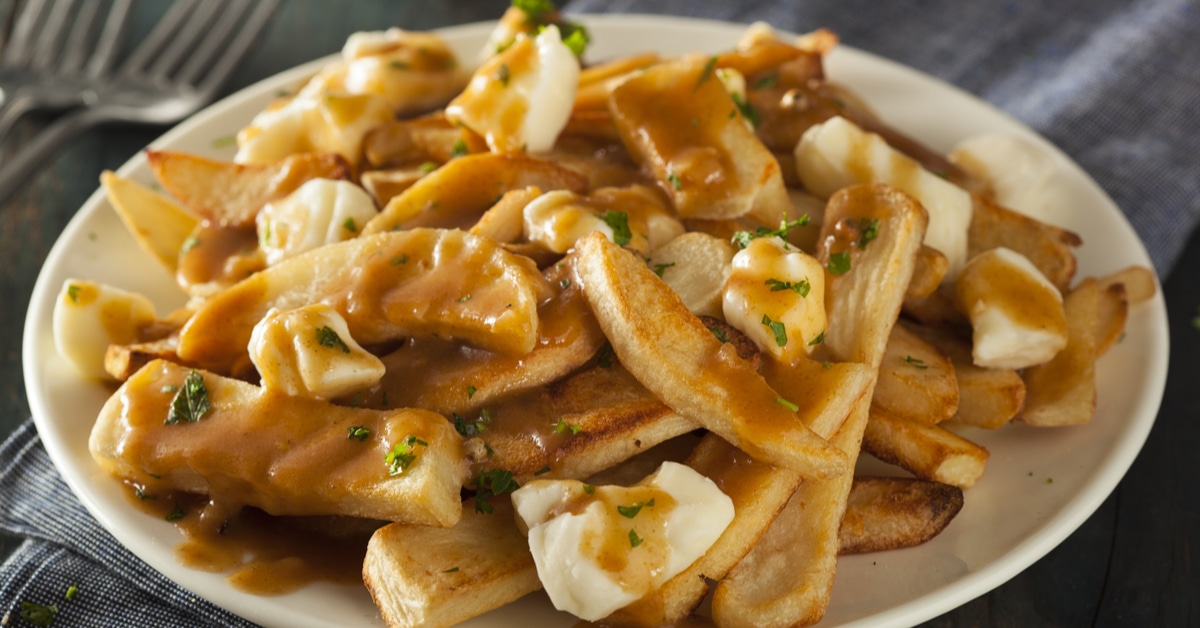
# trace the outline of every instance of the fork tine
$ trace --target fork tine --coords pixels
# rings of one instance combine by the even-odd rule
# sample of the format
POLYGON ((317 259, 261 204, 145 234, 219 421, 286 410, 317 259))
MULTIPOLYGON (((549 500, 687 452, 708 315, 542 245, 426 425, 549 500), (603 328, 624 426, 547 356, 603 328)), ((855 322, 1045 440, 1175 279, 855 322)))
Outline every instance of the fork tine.
POLYGON ((203 70, 210 66, 217 53, 223 49, 226 40, 239 24, 253 3, 253 0, 234 0, 231 4, 236 5, 227 8, 220 16, 219 20, 208 33, 198 48, 192 52, 187 62, 174 77, 176 81, 187 84, 193 83, 203 70))
POLYGON ((146 74, 152 77, 168 77, 182 62, 186 55, 190 55, 200 41, 208 35, 213 22, 227 5, 223 0, 209 0, 202 4, 174 34, 169 45, 160 54, 146 74))
POLYGON ((74 11, 76 0, 60 0, 54 2, 38 36, 30 64, 32 68, 43 70, 51 68, 58 57, 65 36, 68 30, 68 21, 74 11))
POLYGON ((103 3, 96 0, 92 0, 83 4, 75 18, 75 22, 63 47, 58 66, 61 72, 69 74, 78 73, 83 67, 86 51, 91 50, 94 40, 96 16, 103 3))
POLYGON ((142 74, 150 61, 156 57, 162 47, 172 38, 177 27, 186 20, 200 0, 177 0, 168 10, 149 35, 130 55, 121 66, 120 72, 126 74, 142 74))
POLYGON ((241 30, 225 49, 222 55, 196 87, 201 94, 212 95, 233 71, 249 49, 258 39, 262 30, 268 22, 278 5, 278 0, 259 0, 255 5, 254 11, 249 18, 244 21, 241 30))
POLYGON ((43 14, 49 7, 48 0, 30 0, 22 9, 16 9, 19 13, 11 36, 6 44, 3 62, 6 67, 23 67, 28 63, 32 55, 31 41, 42 19, 43 14))
POLYGON ((130 13, 132 5, 132 0, 115 0, 99 36, 98 45, 95 51, 88 61, 87 74, 93 78, 106 74, 110 71, 115 61, 118 50, 130 13))

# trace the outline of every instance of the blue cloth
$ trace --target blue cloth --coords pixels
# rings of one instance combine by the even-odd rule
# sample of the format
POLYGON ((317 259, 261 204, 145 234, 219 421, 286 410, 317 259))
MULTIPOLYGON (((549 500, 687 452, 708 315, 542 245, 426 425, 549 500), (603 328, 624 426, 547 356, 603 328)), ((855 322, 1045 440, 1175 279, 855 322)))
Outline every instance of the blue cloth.
MULTIPOLYGON (((1094 177, 1126 213, 1146 243, 1160 275, 1169 272, 1200 214, 1200 122, 1195 105, 1200 102, 1200 0, 1096 0, 996 2, 840 0, 836 3, 796 0, 699 1, 695 0, 579 0, 566 6, 569 12, 632 12, 688 15, 741 22, 764 20, 783 30, 803 31, 822 26, 834 29, 845 43, 899 61, 966 89, 1015 116, 1058 145, 1094 177)), ((8 626, 18 626, 22 601, 58 606, 57 626, 245 626, 250 624, 184 591, 125 550, 85 512, 55 470, 29 421, 0 448, 0 529, 28 539, 0 568, 0 619, 8 612, 8 626), (72 584, 80 591, 73 601, 63 597, 72 584)))

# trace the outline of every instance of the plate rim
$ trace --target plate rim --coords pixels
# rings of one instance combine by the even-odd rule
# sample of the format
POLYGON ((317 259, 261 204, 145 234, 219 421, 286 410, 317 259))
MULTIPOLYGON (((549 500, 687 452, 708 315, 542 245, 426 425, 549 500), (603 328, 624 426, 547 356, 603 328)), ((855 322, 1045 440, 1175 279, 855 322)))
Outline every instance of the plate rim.
MULTIPOLYGON (((932 618, 978 597, 1003 584, 1057 547, 1093 514, 1120 483, 1141 450, 1155 422, 1165 388, 1169 357, 1169 329, 1161 283, 1152 301, 1142 306, 1153 344, 1148 375, 1152 389, 1141 391, 1136 410, 1140 420, 1128 422, 1123 441, 1109 453, 1102 474, 1065 502, 1036 531, 999 558, 941 588, 871 616, 848 620, 844 625, 908 625, 932 618)), ((133 549, 112 526, 112 517, 79 477, 65 470, 72 468, 68 444, 58 439, 53 427, 54 420, 42 396, 41 347, 58 286, 51 285, 49 268, 61 259, 73 238, 106 203, 103 190, 99 187, 81 206, 55 241, 37 278, 25 318, 22 339, 22 363, 26 394, 39 435, 58 471, 83 505, 125 548, 172 581, 228 611, 260 623, 289 622, 298 618, 267 615, 229 600, 195 591, 157 566, 165 560, 175 562, 169 550, 152 559, 133 549)), ((948 89, 1021 130, 1021 134, 1056 155, 1084 184, 1108 203, 1141 249, 1134 252, 1150 269, 1154 269, 1145 247, 1127 217, 1097 182, 1071 158, 1031 128, 990 103, 950 83, 899 62, 846 45, 840 45, 833 54, 854 57, 902 76, 906 80, 936 84, 939 89, 948 89)), ((225 97, 156 138, 149 146, 167 146, 197 127, 208 124, 239 103, 312 74, 336 53, 266 77, 225 97)), ((648 23, 664 28, 729 30, 744 29, 746 24, 691 17, 638 14, 578 14, 587 24, 616 28, 648 23)), ((433 29, 446 38, 471 36, 494 25, 492 20, 433 29)), ((143 167, 146 155, 141 150, 117 169, 123 175, 143 167)))

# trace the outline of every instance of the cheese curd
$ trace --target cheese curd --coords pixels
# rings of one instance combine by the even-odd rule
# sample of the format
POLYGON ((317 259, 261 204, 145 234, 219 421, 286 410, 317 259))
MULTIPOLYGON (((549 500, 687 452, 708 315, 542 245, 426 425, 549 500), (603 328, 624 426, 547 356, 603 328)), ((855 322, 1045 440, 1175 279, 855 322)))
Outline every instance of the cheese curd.
POLYGON ((312 179, 282 199, 266 204, 255 217, 260 246, 269 266, 286 258, 321 246, 354 238, 378 212, 370 195, 357 185, 344 180, 312 179))
POLYGON ((786 363, 810 353, 823 337, 827 322, 824 300, 825 288, 825 271, 817 259, 789 245, 777 236, 752 239, 749 246, 733 255, 732 270, 725 286, 722 306, 726 321, 747 335, 759 348, 786 363))
POLYGON ((987 133, 971 137, 959 143, 949 157, 960 167, 976 178, 989 183, 996 203, 1041 220, 1046 220, 1052 209, 1063 205, 1056 196, 1057 191, 1052 184, 1056 170, 1053 158, 1049 153, 1027 140, 1004 133, 987 133))
POLYGON ((485 138, 491 151, 498 154, 525 152, 537 153, 550 150, 571 114, 579 80, 580 68, 578 59, 562 41, 557 26, 547 26, 535 39, 519 35, 512 45, 488 61, 476 71, 466 89, 446 107, 445 114, 450 121, 464 125, 485 138))
POLYGON ((577 240, 598 230, 611 241, 644 254, 648 254, 683 234, 685 229, 681 222, 673 217, 654 192, 642 185, 622 188, 601 188, 586 196, 563 190, 550 191, 532 200, 523 208, 523 222, 526 239, 556 253, 564 253, 573 248, 577 240))
POLYGON ((87 377, 100 380, 112 380, 104 367, 104 358, 110 344, 130 344, 138 341, 139 332, 157 319, 154 305, 145 296, 95 282, 68 278, 64 283, 55 303, 52 325, 55 344, 59 355, 65 358, 80 372, 87 377))
POLYGON ((541 582, 555 607, 588 621, 598 620, 650 593, 695 562, 714 544, 734 517, 733 501, 707 478, 687 466, 665 461, 655 473, 633 487, 591 486, 572 480, 534 480, 511 494, 519 524, 526 528, 528 541, 541 582))
POLYGON ((346 321, 334 308, 325 304, 315 304, 284 311, 273 309, 254 327, 248 347, 251 360, 261 376, 264 388, 295 396, 329 399, 368 387, 379 382, 386 370, 382 361, 361 347, 350 334, 346 321))
POLYGON ((973 330, 973 361, 977 366, 1000 368, 1021 369, 1048 361, 1067 344, 1067 327, 1062 295, 1027 258, 1007 248, 996 248, 975 256, 963 270, 955 286, 956 306, 970 318, 973 330))
POLYGON ((839 189, 860 183, 887 183, 917 199, 928 212, 929 218, 924 243, 944 254, 949 262, 948 279, 952 281, 967 260, 968 250, 967 236, 972 214, 972 200, 966 191, 922 168, 917 161, 890 147, 880 135, 865 132, 851 122, 839 116, 813 126, 806 131, 794 149, 797 174, 806 188, 815 194, 827 198, 839 189))

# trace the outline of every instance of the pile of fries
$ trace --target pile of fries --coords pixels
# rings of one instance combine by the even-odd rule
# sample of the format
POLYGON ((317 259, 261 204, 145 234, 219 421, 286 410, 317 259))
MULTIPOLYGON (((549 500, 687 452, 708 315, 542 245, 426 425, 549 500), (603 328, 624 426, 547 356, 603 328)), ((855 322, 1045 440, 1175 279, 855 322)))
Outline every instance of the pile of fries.
MULTIPOLYGON (((588 32, 539 2, 516 2, 501 20, 473 74, 433 33, 356 34, 340 59, 244 128, 234 162, 150 149, 149 162, 166 195, 107 172, 102 180, 113 206, 146 251, 176 275, 190 305, 162 318, 135 304, 106 314, 103 371, 122 384, 98 417, 90 445, 97 463, 135 490, 207 494, 213 534, 246 505, 280 516, 335 515, 381 521, 367 548, 363 577, 390 626, 448 626, 500 607, 543 586, 509 493, 537 481, 635 484, 665 460, 681 461, 732 499, 735 516, 703 556, 603 621, 657 626, 684 621, 709 594, 717 625, 812 625, 824 616, 840 554, 896 549, 923 543, 948 526, 987 464, 988 450, 956 433, 956 427, 1059 426, 1087 424, 1096 409, 1095 361, 1121 337, 1129 307, 1154 295, 1155 276, 1145 267, 1075 281, 1075 234, 1007 208, 967 155, 942 156, 885 124, 857 97, 825 76, 822 58, 837 42, 827 30, 792 39, 755 24, 732 51, 674 57, 642 54, 580 66, 588 32), (982 321, 996 312, 1044 331, 1045 340, 993 340, 982 321), (862 451, 899 467, 914 477, 854 477, 862 451), (808 275, 755 275, 799 265, 808 275)), ((72 279, 58 302, 65 319, 97 293, 121 300, 111 288, 72 279)))

